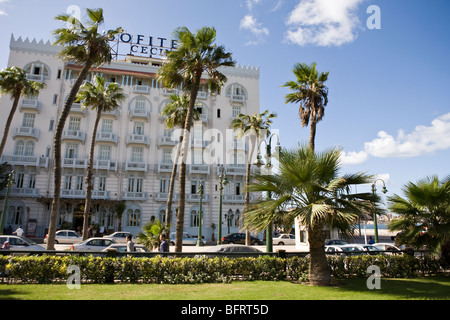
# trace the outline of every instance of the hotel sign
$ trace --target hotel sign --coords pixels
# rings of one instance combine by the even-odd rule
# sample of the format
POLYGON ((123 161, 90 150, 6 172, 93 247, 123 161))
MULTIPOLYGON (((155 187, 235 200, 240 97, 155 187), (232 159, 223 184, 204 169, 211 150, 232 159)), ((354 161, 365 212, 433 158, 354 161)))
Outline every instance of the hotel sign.
POLYGON ((135 35, 132 35, 128 33, 122 33, 117 35, 111 40, 112 44, 113 53, 120 55, 131 55, 145 57, 164 57, 167 51, 172 51, 177 49, 178 41, 165 38, 161 37, 147 36, 139 34, 135 35))

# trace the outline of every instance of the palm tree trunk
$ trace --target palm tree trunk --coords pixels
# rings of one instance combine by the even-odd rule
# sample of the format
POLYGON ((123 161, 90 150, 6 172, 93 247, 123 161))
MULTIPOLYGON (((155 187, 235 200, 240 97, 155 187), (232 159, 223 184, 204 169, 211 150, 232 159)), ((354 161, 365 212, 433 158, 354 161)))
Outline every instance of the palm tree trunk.
MULTIPOLYGON (((251 166, 252 156, 254 152, 255 146, 255 142, 250 139, 251 147, 248 157, 247 161, 246 176, 246 181, 245 186, 246 190, 244 202, 244 211, 243 215, 245 216, 245 212, 247 211, 250 206, 250 194, 248 190, 248 187, 250 183, 251 166)), ((246 228, 245 233, 245 245, 249 246, 250 244, 251 246, 250 236, 250 232, 249 228, 246 228)), ((252 135, 250 136, 254 137, 254 141, 257 138, 252 135)))
POLYGON ((317 224, 308 228, 308 236, 310 248, 310 257, 311 257, 309 269, 309 281, 311 285, 318 286, 327 286, 331 284, 331 276, 325 252, 324 240, 323 235, 323 224, 317 224))
POLYGON ((97 106, 97 113, 92 135, 91 142, 88 168, 85 181, 86 185, 86 195, 84 212, 83 217, 83 225, 82 240, 86 240, 88 237, 88 226, 89 214, 91 206, 92 192, 93 187, 92 182, 93 171, 94 153, 95 148, 96 134, 100 120, 102 111, 101 107, 97 106))
POLYGON ((178 207, 177 222, 176 231, 175 252, 182 252, 182 245, 184 222, 185 200, 185 191, 186 169, 186 165, 188 150, 188 146, 190 142, 190 134, 189 130, 192 126, 192 122, 194 109, 199 88, 202 70, 198 70, 194 76, 194 84, 193 84, 190 96, 189 107, 187 111, 186 118, 183 135, 183 139, 181 153, 181 157, 182 161, 180 165, 179 176, 179 194, 178 207))
POLYGON ((170 183, 169 188, 168 198, 166 206, 165 225, 166 231, 169 236, 171 221, 171 215, 173 199, 174 190, 176 175, 177 170, 178 166, 179 155, 182 141, 184 137, 180 136, 176 151, 176 156, 175 161, 173 165, 173 169, 171 175, 170 183))
POLYGON ((315 152, 315 145, 316 127, 317 122, 316 119, 317 119, 315 105, 315 98, 313 95, 311 98, 311 106, 310 125, 310 134, 309 147, 312 152, 315 152))
POLYGON ((4 148, 6 144, 7 139, 11 124, 15 113, 17 109, 21 94, 22 93, 18 94, 14 97, 13 105, 6 122, 3 136, 0 147, 0 157, 2 156, 4 148))
POLYGON ((57 124, 54 140, 54 154, 55 158, 54 169, 54 198, 52 204, 47 242, 47 250, 54 250, 57 220, 59 208, 61 185, 61 174, 62 170, 61 157, 61 140, 66 120, 70 112, 72 105, 76 98, 76 96, 82 83, 87 75, 92 65, 92 61, 88 61, 83 68, 73 86, 70 92, 57 124))

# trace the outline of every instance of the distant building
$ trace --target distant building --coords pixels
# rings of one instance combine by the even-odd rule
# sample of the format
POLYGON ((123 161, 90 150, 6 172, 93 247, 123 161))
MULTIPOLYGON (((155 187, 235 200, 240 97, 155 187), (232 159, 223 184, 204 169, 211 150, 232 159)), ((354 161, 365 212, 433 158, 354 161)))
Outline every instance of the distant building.
MULTIPOLYGON (((115 215, 115 206, 118 201, 126 201, 126 208, 122 220, 122 229, 137 234, 152 217, 164 221, 172 161, 171 154, 175 145, 160 116, 160 112, 167 102, 169 94, 179 91, 165 89, 154 77, 163 62, 162 58, 143 57, 124 55, 119 57, 110 64, 92 70, 85 81, 91 81, 96 74, 103 76, 106 82, 116 82, 123 88, 127 98, 116 111, 104 113, 98 128, 95 151, 95 168, 91 223, 110 230, 117 230, 119 222, 115 215)), ((81 69, 79 65, 63 62, 56 56, 60 48, 53 46, 48 42, 17 39, 11 36, 8 66, 19 66, 27 71, 29 79, 46 83, 47 87, 36 97, 22 97, 13 121, 6 146, 0 162, 7 162, 15 171, 15 184, 11 189, 5 221, 5 228, 11 225, 14 230, 19 225, 25 226, 31 219, 36 231, 35 236, 42 237, 48 228, 52 201, 54 196, 53 175, 54 158, 53 153, 53 141, 57 122, 72 85, 81 69)), ((230 128, 231 121, 240 113, 253 114, 260 111, 259 92, 259 68, 239 66, 220 70, 229 78, 220 95, 210 95, 203 86, 196 100, 201 111, 201 118, 191 131, 191 152, 187 166, 186 203, 184 230, 195 235, 198 231, 199 215, 199 196, 197 192, 200 183, 204 184, 203 209, 203 234, 207 240, 212 238, 213 231, 211 224, 218 225, 219 197, 219 167, 223 164, 227 170, 227 176, 230 183, 224 188, 222 232, 238 232, 243 211, 244 197, 246 151, 249 145, 244 141, 236 140, 230 128)), ((75 229, 82 226, 85 194, 85 174, 87 169, 90 143, 95 116, 95 112, 83 109, 80 104, 73 104, 62 138, 62 172, 61 199, 57 223, 59 228, 68 226, 75 229)), ((4 114, 0 121, 0 127, 3 128, 12 103, 9 96, 2 96, 0 106, 4 114)), ((175 188, 174 209, 177 207, 178 181, 175 188)), ((176 214, 174 210, 172 231, 175 231, 176 214)))

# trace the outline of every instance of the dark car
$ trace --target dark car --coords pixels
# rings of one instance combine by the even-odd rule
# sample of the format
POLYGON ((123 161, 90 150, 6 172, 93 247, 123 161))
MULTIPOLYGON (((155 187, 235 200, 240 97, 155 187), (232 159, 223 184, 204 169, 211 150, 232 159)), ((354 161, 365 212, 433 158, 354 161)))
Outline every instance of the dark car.
MULTIPOLYGON (((243 233, 232 233, 222 237, 222 243, 225 244, 245 244, 245 234, 243 233)), ((251 236, 250 239, 250 244, 253 245, 262 245, 263 243, 261 240, 255 237, 251 236)))

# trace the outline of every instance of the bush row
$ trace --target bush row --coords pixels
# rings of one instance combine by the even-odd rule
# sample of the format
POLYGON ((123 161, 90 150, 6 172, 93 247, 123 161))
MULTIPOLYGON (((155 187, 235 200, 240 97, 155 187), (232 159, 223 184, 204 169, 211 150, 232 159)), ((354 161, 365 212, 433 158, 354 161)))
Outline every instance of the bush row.
MULTIPOLYGON (((64 283, 73 275, 68 270, 69 266, 77 266, 80 271, 80 280, 85 283, 104 283, 110 281, 174 284, 187 283, 212 283, 229 282, 233 280, 242 280, 247 281, 256 280, 279 281, 283 280, 298 281, 303 281, 307 280, 309 269, 309 258, 295 257, 286 259, 275 257, 209 258, 172 258, 166 257, 138 258, 132 257, 112 258, 72 256, 0 256, 0 275, 4 281, 27 283, 64 283)), ((367 268, 373 264, 380 268, 383 277, 390 278, 410 278, 443 272, 443 269, 438 260, 427 257, 419 259, 411 256, 363 256, 341 257, 328 257, 331 273, 333 277, 338 279, 343 278, 368 277, 367 268)))

